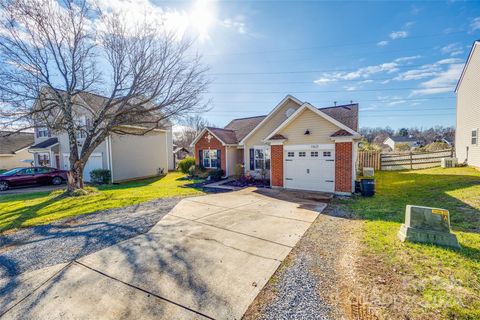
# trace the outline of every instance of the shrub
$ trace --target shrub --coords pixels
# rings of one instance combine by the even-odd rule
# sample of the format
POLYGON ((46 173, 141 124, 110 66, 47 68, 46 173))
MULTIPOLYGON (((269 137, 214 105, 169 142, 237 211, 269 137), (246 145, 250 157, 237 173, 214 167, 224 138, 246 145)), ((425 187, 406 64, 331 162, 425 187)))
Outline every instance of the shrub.
POLYGON ((178 168, 182 173, 187 174, 192 166, 195 166, 195 158, 191 157, 187 157, 178 162, 178 168))
POLYGON ((111 174, 110 170, 104 169, 95 169, 90 172, 90 182, 94 184, 109 184, 111 181, 111 174))
POLYGON ((209 171, 209 172, 208 176, 213 180, 220 180, 224 175, 224 170, 220 169, 216 169, 209 171))
POLYGON ((68 191, 64 193, 65 196, 76 197, 84 196, 86 195, 98 193, 98 189, 95 188, 90 186, 86 186, 82 189, 76 189, 72 191, 68 191))
POLYGON ((438 151, 443 150, 450 149, 450 146, 445 142, 433 142, 424 147, 426 151, 438 151))
POLYGON ((406 151, 410 151, 411 149, 410 145, 407 143, 399 143, 395 145, 395 151, 400 151, 398 152, 406 151))
POLYGON ((200 166, 193 165, 189 168, 188 173, 191 177, 203 179, 207 178, 209 174, 209 172, 204 169, 204 168, 200 166))

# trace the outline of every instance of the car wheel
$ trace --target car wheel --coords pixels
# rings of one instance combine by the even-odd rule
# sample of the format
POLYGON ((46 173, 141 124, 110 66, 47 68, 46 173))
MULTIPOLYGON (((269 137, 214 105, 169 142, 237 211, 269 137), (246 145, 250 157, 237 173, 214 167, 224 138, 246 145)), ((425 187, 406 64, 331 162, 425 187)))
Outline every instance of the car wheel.
POLYGON ((62 178, 57 176, 58 177, 54 177, 52 180, 52 184, 55 185, 60 185, 63 181, 63 179, 62 178))
POLYGON ((8 189, 8 187, 9 187, 7 182, 5 181, 0 181, 0 191, 4 191, 8 189))

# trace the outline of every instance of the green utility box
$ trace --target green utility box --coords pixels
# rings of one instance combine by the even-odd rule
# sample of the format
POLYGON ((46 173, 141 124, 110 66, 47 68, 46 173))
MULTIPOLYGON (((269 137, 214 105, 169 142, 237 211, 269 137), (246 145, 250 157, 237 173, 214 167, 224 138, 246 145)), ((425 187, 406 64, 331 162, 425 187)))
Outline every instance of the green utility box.
POLYGON ((406 206, 405 222, 401 227, 398 236, 402 242, 407 241, 414 242, 431 243, 456 248, 460 248, 458 241, 455 235, 450 232, 450 228, 449 211, 444 209, 418 206, 410 205, 406 206))

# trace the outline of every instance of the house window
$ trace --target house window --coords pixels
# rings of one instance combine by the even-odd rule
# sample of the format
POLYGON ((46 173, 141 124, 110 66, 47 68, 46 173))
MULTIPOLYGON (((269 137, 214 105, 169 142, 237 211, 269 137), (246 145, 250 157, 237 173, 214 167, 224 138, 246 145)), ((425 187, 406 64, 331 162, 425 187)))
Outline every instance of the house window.
POLYGON ((218 166, 218 157, 217 150, 203 150, 203 167, 208 168, 217 168, 218 166))
POLYGON ((75 120, 75 122, 77 127, 76 130, 77 131, 76 133, 77 139, 81 139, 86 138, 87 134, 86 130, 90 127, 90 119, 87 119, 86 116, 82 116, 75 120))
POLYGON ((299 157, 306 157, 306 152, 299 152, 299 157))
POLYGON ((477 145, 478 136, 478 132, 477 129, 475 129, 471 131, 471 144, 473 145, 477 145))
POLYGON ((270 150, 267 148, 255 148, 254 151, 254 168, 257 170, 264 170, 262 169, 269 170, 270 168, 270 150))
POLYGON ((294 157, 294 154, 296 153, 292 152, 288 152, 287 155, 287 157, 294 157))
POLYGON ((39 127, 37 130, 37 137, 48 137, 49 135, 49 131, 47 127, 39 127))
POLYGON ((311 157, 318 157, 318 151, 312 151, 311 153, 311 157))
POLYGON ((49 153, 38 153, 37 160, 38 158, 38 165, 41 166, 49 166, 50 164, 50 157, 49 153))
POLYGON ((324 153, 323 151, 323 156, 326 157, 331 157, 331 152, 329 151, 325 151, 324 153))

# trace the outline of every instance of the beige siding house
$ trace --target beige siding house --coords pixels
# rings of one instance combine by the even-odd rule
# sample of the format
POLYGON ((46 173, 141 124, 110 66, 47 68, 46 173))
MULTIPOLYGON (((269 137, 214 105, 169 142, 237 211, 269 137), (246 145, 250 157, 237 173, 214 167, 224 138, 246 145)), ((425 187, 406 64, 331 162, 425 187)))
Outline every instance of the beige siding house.
POLYGON ((18 167, 29 166, 29 161, 33 161, 33 155, 28 152, 28 148, 34 143, 34 137, 33 133, 29 133, 23 132, 15 133, 4 131, 0 131, 0 170, 6 170, 18 167))
MULTIPOLYGON (((172 130, 172 126, 167 122, 162 129, 156 129, 144 135, 133 135, 141 130, 132 126, 122 126, 122 131, 129 133, 124 135, 114 134, 109 135, 92 153, 84 168, 84 180, 88 182, 90 178, 90 172, 95 169, 107 169, 111 171, 112 182, 117 182, 154 176, 174 169, 172 130)), ((68 136, 65 132, 54 132, 50 129, 37 124, 35 131, 35 142, 28 150, 33 154, 35 165, 53 167, 65 170, 70 169, 69 156, 70 152, 68 136)), ((91 113, 98 109, 102 102, 106 98, 88 93, 82 92, 75 102, 75 113, 76 121, 87 125, 92 122, 90 118, 91 113)), ((85 137, 77 136, 80 148, 85 137)))
POLYGON ((195 149, 196 163, 208 169, 222 169, 227 177, 237 174, 239 165, 243 168, 243 174, 259 179, 269 180, 272 187, 349 194, 353 191, 355 175, 355 162, 359 137, 358 131, 358 104, 354 104, 321 108, 317 108, 288 94, 268 115, 235 119, 223 128, 205 128, 191 144, 195 149))
POLYGON ((480 143, 479 139, 480 129, 480 41, 475 41, 472 48, 460 78, 455 91, 457 95, 456 116, 456 131, 455 140, 456 156, 460 163, 466 163, 469 165, 480 168, 480 143))

